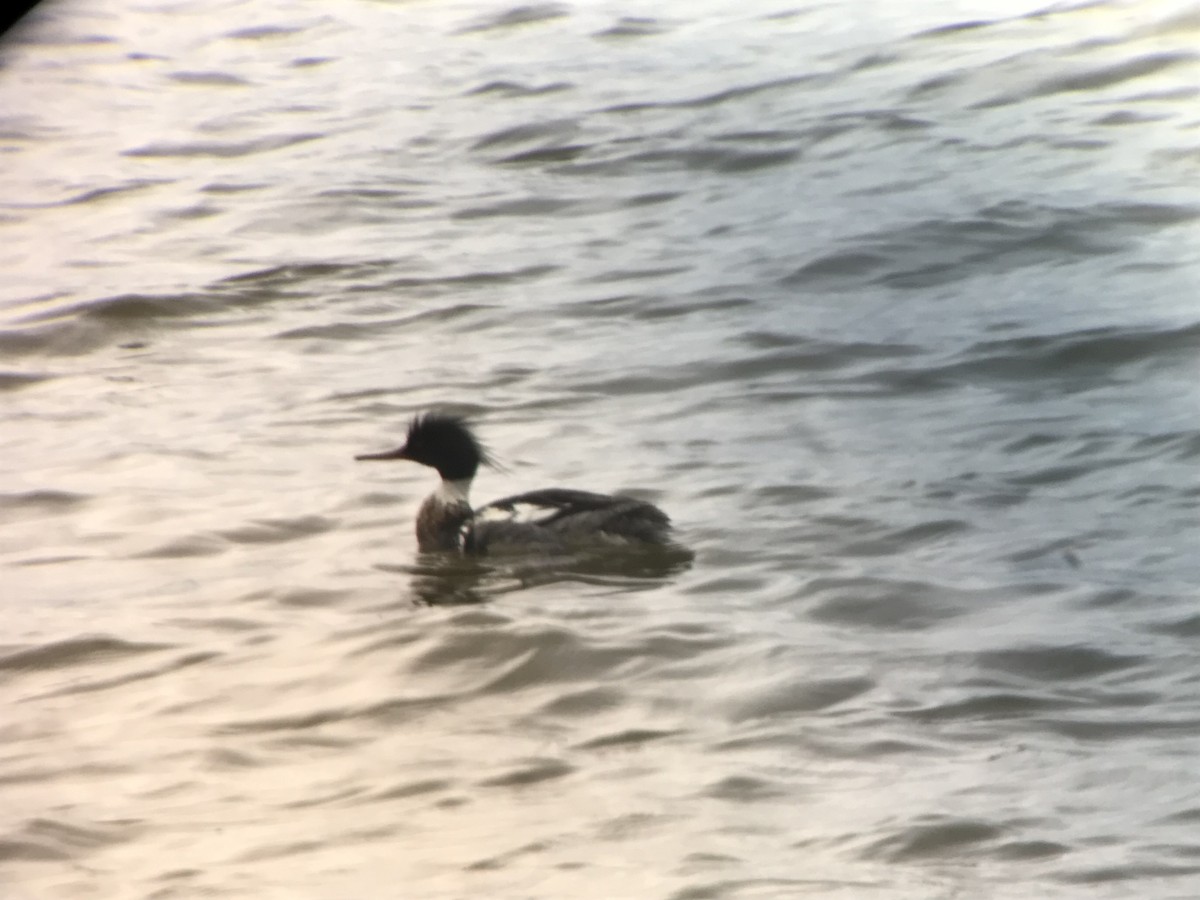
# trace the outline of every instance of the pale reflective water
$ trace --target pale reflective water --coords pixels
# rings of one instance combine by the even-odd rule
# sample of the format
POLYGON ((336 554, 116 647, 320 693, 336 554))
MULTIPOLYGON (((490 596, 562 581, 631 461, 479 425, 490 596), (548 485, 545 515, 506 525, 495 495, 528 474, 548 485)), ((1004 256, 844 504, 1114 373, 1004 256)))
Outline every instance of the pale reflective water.
POLYGON ((847 897, 1193 897, 1200 891, 1197 547, 1200 313, 1200 7, 1193 3, 561 3, 121 3, 49 2, 0 45, 0 519, 0 786, 0 887, 12 897, 847 897), (507 469, 479 477, 476 500, 548 485, 634 492, 667 508, 696 559, 689 564, 454 564, 417 556, 411 518, 432 480, 423 469, 355 466, 352 455, 398 441, 409 414, 438 404, 471 414, 507 469))

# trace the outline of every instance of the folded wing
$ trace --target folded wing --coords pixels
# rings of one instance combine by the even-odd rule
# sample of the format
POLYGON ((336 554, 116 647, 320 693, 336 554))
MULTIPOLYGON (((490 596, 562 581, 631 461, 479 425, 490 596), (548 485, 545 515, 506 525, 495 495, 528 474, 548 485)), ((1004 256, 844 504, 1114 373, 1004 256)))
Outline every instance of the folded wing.
POLYGON ((476 510, 467 538, 471 551, 480 552, 508 543, 524 545, 569 546, 593 540, 663 544, 669 540, 670 522, 668 516, 652 504, 634 498, 567 489, 552 488, 523 493, 492 502, 476 510))

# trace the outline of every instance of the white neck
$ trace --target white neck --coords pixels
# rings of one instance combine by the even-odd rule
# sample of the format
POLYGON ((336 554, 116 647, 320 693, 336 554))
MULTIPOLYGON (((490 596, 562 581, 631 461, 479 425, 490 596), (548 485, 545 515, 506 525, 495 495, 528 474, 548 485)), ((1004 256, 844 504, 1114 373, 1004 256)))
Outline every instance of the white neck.
POLYGON ((464 479, 462 480, 442 480, 433 495, 442 503, 448 505, 461 503, 469 504, 468 496, 472 479, 464 479))

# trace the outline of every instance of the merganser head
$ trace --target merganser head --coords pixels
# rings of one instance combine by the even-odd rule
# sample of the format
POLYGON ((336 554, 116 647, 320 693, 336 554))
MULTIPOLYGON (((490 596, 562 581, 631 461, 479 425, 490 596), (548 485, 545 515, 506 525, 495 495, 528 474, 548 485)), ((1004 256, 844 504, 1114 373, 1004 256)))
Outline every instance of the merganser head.
POLYGON ((474 478, 480 464, 491 464, 491 458, 473 434, 464 418, 444 413, 428 413, 413 418, 410 422, 404 445, 394 450, 380 453, 357 455, 356 460, 409 460, 434 468, 444 481, 469 481, 474 478))

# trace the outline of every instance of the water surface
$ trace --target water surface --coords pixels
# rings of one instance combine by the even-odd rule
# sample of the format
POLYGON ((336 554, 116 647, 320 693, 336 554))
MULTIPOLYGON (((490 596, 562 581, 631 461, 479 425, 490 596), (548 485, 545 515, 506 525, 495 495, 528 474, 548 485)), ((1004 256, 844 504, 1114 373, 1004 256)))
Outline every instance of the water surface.
POLYGON ((569 897, 709 898, 1194 897, 1200 888, 1196 597, 1200 207, 1200 8, 1193 3, 615 3, 121 3, 47 2, 0 44, 0 459, 0 691, 7 714, 0 728, 0 884, 13 897, 569 897), (437 405, 471 415, 505 467, 477 479, 478 501, 550 484, 638 494, 667 508, 695 557, 690 566, 559 568, 536 560, 466 568, 417 557, 411 517, 432 480, 423 469, 355 466, 353 454, 393 445, 411 414, 437 405))

